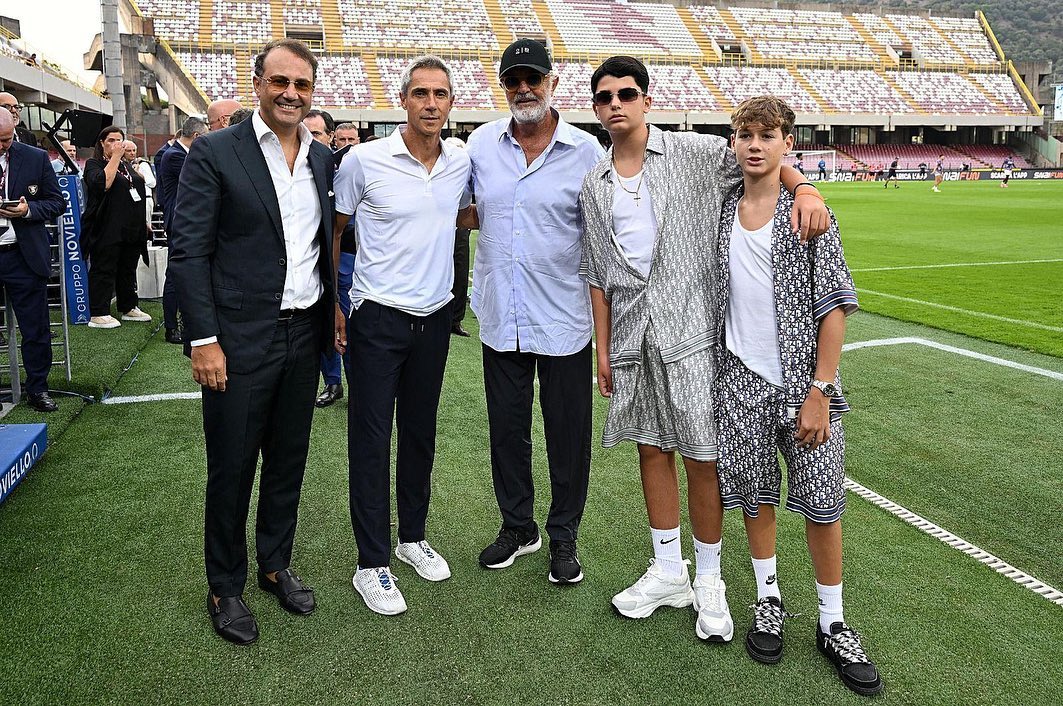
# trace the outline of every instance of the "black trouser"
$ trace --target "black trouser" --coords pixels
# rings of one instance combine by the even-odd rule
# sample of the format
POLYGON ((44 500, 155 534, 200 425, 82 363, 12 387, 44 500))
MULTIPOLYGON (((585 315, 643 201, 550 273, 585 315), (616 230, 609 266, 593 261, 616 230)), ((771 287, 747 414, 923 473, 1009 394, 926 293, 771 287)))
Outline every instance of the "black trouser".
POLYGON ((452 317, 451 321, 454 326, 460 325, 465 317, 468 295, 470 260, 470 229, 457 228, 455 235, 454 266, 454 284, 452 292, 454 298, 451 303, 452 309, 452 317))
POLYGON ((396 496, 398 515, 398 541, 411 542, 424 540, 430 495, 430 478, 434 460, 437 416, 444 371, 449 348, 451 319, 449 305, 426 317, 416 316, 366 300, 351 314, 348 324, 348 340, 351 352, 348 417, 348 443, 351 520, 358 548, 358 566, 365 569, 390 565, 390 454, 393 417, 397 428, 396 496))
MULTIPOLYGON (((174 278, 169 276, 169 270, 167 267, 167 275, 164 280, 162 299, 164 327, 169 330, 173 330, 179 328, 178 315, 179 306, 177 290, 174 278)), ((169 256, 169 248, 167 251, 167 259, 169 256)))
POLYGON ((110 315, 110 302, 112 293, 116 295, 118 312, 125 313, 137 307, 139 302, 137 291, 137 269, 143 246, 140 242, 119 242, 114 244, 94 246, 91 255, 89 273, 90 314, 95 317, 110 315))
POLYGON ((531 432, 535 373, 537 369, 551 483, 551 504, 546 528, 551 540, 576 540, 587 496, 591 459, 592 389, 591 347, 589 343, 584 349, 572 355, 552 356, 521 352, 501 352, 483 345, 484 375, 489 422, 492 474, 495 492, 504 528, 529 528, 533 521, 534 497, 531 432))
POLYGON ((207 578, 214 596, 232 596, 241 594, 246 583, 248 566, 245 528, 258 458, 261 452, 262 464, 256 526, 256 556, 259 569, 265 572, 282 570, 290 565, 302 481, 305 469, 318 372, 321 318, 315 314, 301 314, 290 320, 279 322, 263 362, 252 373, 229 373, 225 393, 203 388, 203 411, 207 458, 207 479, 205 525, 205 553, 207 578))
MULTIPOLYGON (((26 374, 25 392, 30 395, 47 391, 47 380, 52 361, 52 357, 47 296, 47 279, 32 271, 18 248, 0 250, 0 286, 5 290, 7 307, 15 314, 22 337, 21 355, 26 374)), ((0 330, 5 329, 5 322, 0 318, 0 330)))

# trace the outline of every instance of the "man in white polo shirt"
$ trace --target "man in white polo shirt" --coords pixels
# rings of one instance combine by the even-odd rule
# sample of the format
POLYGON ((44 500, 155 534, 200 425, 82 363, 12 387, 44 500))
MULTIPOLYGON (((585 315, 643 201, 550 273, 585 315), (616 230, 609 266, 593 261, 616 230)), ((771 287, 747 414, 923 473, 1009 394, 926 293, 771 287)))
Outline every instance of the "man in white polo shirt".
POLYGON ((352 310, 348 324, 351 363, 348 429, 351 516, 359 557, 352 584, 372 611, 390 616, 404 612, 407 607, 390 571, 390 451, 393 413, 398 431, 397 471, 398 545, 394 554, 428 581, 440 581, 450 577, 449 565, 425 540, 439 398, 450 341, 455 224, 458 211, 472 201, 466 187, 471 166, 466 152, 439 140, 453 101, 450 68, 438 57, 424 56, 412 61, 400 80, 400 98, 408 120, 388 138, 359 146, 343 161, 336 176, 336 243, 353 214, 359 238, 351 291, 352 310))

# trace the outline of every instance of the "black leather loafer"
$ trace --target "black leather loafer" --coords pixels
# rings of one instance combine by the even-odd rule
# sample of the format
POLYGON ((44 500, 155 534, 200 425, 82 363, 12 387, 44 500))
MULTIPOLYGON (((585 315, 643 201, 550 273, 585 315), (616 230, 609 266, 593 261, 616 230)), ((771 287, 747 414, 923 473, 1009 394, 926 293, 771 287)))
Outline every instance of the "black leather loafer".
POLYGON ((460 337, 470 337, 471 334, 459 323, 452 326, 451 331, 452 335, 456 335, 460 337))
POLYGON ((32 393, 27 395, 27 404, 33 409, 39 412, 53 412, 58 409, 57 405, 46 391, 41 393, 32 393))
POLYGON ((343 389, 342 384, 337 384, 333 385, 326 385, 315 401, 315 406, 321 408, 329 406, 338 400, 343 398, 343 389))
POLYGON ((260 588, 276 596, 281 606, 290 613, 301 615, 311 614, 316 606, 313 589, 305 584, 300 577, 296 575, 288 568, 276 573, 276 582, 271 581, 261 569, 258 573, 258 584, 260 588))
POLYGON ((219 598, 218 606, 214 604, 212 595, 208 590, 207 599, 207 607, 215 632, 225 640, 240 645, 248 645, 257 640, 259 633, 255 618, 241 596, 225 597, 219 598))

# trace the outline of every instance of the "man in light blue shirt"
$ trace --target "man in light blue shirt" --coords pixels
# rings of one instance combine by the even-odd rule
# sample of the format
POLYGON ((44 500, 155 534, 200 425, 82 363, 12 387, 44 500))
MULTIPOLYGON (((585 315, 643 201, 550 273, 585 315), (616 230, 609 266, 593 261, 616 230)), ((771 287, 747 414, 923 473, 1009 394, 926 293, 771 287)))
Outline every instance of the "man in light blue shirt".
POLYGON ((480 126, 470 137, 467 148, 472 162, 471 184, 476 197, 479 232, 474 265, 472 307, 479 320, 490 433, 493 482, 503 524, 497 539, 479 555, 484 568, 509 567, 517 556, 538 550, 542 542, 533 515, 534 491, 531 464, 531 431, 534 376, 538 374, 553 497, 546 527, 550 540, 550 581, 557 584, 576 583, 584 576, 576 552, 577 533, 586 500, 590 463, 592 368, 590 343, 592 326, 588 286, 579 276, 582 224, 578 202, 583 176, 605 155, 594 136, 568 125, 549 104, 557 81, 546 46, 536 40, 518 39, 503 52, 499 75, 513 116, 480 126))

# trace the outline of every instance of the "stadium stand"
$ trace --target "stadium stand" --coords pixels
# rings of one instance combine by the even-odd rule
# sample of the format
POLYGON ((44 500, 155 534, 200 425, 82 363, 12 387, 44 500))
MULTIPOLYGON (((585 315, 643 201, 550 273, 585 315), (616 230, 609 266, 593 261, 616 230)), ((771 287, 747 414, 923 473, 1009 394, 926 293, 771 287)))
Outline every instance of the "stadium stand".
POLYGON ((1025 102, 1019 94, 1013 81, 1005 74, 971 73, 967 76, 982 88, 987 95, 1005 110, 1017 115, 1027 113, 1029 109, 1025 102))
POLYGON ((156 34, 171 41, 182 42, 192 42, 198 39, 200 4, 198 0, 139 0, 138 5, 144 14, 154 19, 154 26, 156 34))
POLYGON ((315 103, 328 107, 355 107, 365 108, 384 107, 375 105, 364 60, 357 56, 320 55, 315 90, 315 103))
POLYGON ((821 108, 816 101, 785 68, 775 68, 750 66, 738 67, 709 65, 703 68, 711 82, 716 85, 730 103, 735 104, 748 98, 768 93, 779 96, 788 102, 795 111, 804 112, 821 112, 821 108))
POLYGON ((921 111, 929 113, 989 115, 1000 111, 977 86, 960 74, 952 73, 920 71, 887 72, 892 80, 911 97, 921 111))
POLYGON ((536 14, 531 0, 499 0, 499 5, 507 25, 514 36, 540 36, 546 33, 536 14))
POLYGON ((560 78, 554 94, 554 106, 560 110, 590 110, 590 82, 594 67, 586 63, 556 62, 554 68, 560 78))
POLYGON ((239 44, 248 43, 263 44, 272 37, 271 6, 269 2, 258 2, 226 0, 214 0, 212 19, 212 37, 214 42, 239 44))
POLYGON ((804 69, 799 72, 817 91, 833 111, 847 113, 911 113, 915 110, 902 95, 895 90, 883 77, 871 70, 828 70, 804 69))
POLYGON ((417 0, 391 0, 385 3, 374 0, 339 0, 339 8, 343 24, 343 41, 346 46, 386 49, 406 48, 421 51, 428 49, 445 50, 480 50, 498 52, 499 46, 482 0, 438 0, 432 3, 424 3, 417 0))
POLYGON ((688 10, 706 36, 719 42, 735 42, 737 38, 733 31, 728 25, 717 8, 710 5, 691 5, 688 10))
POLYGON ((205 95, 212 99, 237 99, 238 87, 235 58, 232 53, 199 51, 178 51, 175 55, 189 74, 196 82, 205 95))
POLYGON ((284 5, 284 21, 286 26, 296 25, 316 27, 322 25, 323 21, 321 11, 321 0, 285 0, 284 5))
MULTIPOLYGON (((686 65, 669 65, 649 64, 647 67, 650 74, 650 94, 653 101, 652 106, 655 110, 676 111, 719 111, 721 107, 693 68, 686 65)), ((586 88, 585 97, 589 92, 589 81, 583 84, 586 88)))
POLYGON ((623 3, 600 0, 546 0, 546 4, 557 27, 564 46, 572 52, 622 53, 640 56, 700 56, 702 52, 672 5, 649 3, 623 3))
MULTIPOLYGON (((460 109, 475 110, 494 110, 491 88, 482 63, 477 60, 458 59, 447 61, 452 71, 455 90, 455 107, 460 109)), ((401 74, 408 63, 408 58, 378 57, 377 63, 390 103, 389 107, 399 108, 400 104, 398 100, 401 74)))

